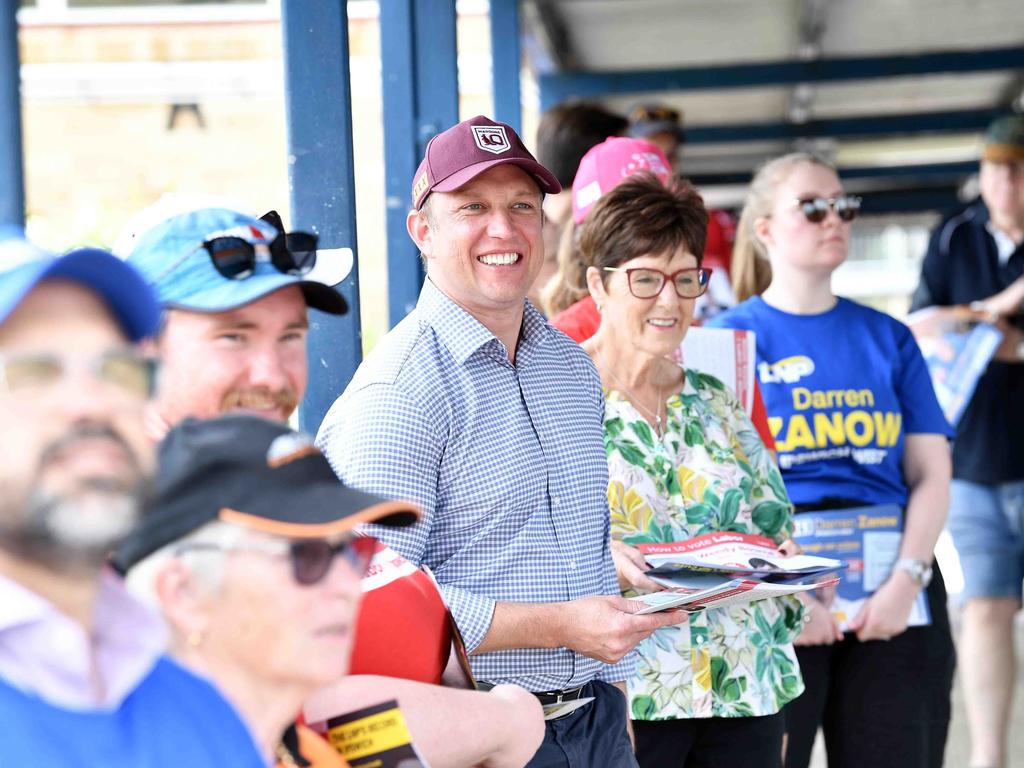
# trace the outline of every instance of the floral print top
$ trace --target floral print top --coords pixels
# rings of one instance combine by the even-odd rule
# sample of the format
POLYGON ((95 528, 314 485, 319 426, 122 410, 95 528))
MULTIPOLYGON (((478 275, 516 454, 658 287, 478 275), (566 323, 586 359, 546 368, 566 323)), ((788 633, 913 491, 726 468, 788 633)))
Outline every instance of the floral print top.
MULTIPOLYGON (((682 393, 669 398, 665 435, 660 439, 630 402, 614 391, 607 393, 604 436, 609 465, 609 498, 612 536, 629 544, 680 541, 713 531, 732 531, 765 535, 780 543, 792 534, 793 510, 778 470, 741 405, 722 382, 710 375, 687 369, 682 393)), ((792 643, 801 626, 802 606, 796 598, 788 596, 691 614, 687 623, 660 629, 638 646, 637 674, 627 682, 631 717, 640 720, 771 715, 804 690, 792 643)))

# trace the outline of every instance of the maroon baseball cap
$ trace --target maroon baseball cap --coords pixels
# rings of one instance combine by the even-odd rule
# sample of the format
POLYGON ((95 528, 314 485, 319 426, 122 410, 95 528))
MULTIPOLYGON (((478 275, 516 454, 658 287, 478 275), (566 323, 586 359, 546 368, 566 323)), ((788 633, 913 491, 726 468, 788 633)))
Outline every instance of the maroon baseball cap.
POLYGON ((425 155, 414 176, 412 198, 414 207, 419 211, 427 197, 432 191, 449 192, 459 189, 477 176, 495 166, 507 164, 516 165, 531 175, 544 193, 559 193, 561 187, 556 177, 534 158, 511 127, 482 116, 477 116, 460 123, 433 137, 427 145, 425 155))

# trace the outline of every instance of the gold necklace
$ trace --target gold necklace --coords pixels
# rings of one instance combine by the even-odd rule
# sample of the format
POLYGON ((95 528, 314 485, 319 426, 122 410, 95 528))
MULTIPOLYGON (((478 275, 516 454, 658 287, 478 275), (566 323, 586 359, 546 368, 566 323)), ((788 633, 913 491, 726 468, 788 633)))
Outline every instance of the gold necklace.
POLYGON ((597 353, 603 367, 624 394, 628 396, 629 401, 633 406, 654 419, 654 426, 655 432, 659 438, 663 436, 663 427, 661 413, 662 408, 665 409, 667 421, 667 406, 664 402, 663 394, 663 390, 660 386, 657 391, 658 395, 658 401, 657 412, 653 412, 640 403, 639 400, 632 392, 615 374, 605 360, 601 351, 597 347, 597 353))

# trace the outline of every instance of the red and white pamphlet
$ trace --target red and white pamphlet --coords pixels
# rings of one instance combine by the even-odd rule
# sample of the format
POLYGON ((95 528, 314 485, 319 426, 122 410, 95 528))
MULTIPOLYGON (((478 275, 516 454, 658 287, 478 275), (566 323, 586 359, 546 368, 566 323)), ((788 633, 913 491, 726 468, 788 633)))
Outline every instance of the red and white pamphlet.
POLYGON ((775 543, 767 537, 733 532, 712 532, 689 540, 662 544, 646 543, 636 545, 651 568, 646 574, 666 590, 633 597, 647 606, 638 613, 648 613, 674 608, 692 611, 733 605, 835 585, 840 580, 836 572, 845 567, 843 562, 835 559, 800 555, 785 557, 779 554, 775 543))

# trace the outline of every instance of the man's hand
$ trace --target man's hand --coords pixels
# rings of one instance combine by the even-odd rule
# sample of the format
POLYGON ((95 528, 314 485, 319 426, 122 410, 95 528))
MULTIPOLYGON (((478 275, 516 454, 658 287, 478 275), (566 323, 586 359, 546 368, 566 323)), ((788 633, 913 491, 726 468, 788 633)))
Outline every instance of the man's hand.
POLYGON ((685 611, 663 611, 651 614, 633 615, 646 606, 638 602, 615 596, 593 596, 561 604, 560 618, 561 622, 560 633, 565 646, 591 658, 610 664, 618 662, 640 642, 661 627, 683 623, 689 618, 685 611))
POLYGON ((840 630, 839 626, 826 605, 813 597, 809 597, 800 601, 804 604, 805 614, 805 622, 801 631, 794 641, 794 645, 803 646, 830 645, 843 639, 843 634, 840 630))
POLYGON ((906 630, 910 612, 921 588, 903 570, 896 570, 890 577, 866 602, 860 611, 850 623, 849 628, 856 632, 858 639, 862 641, 875 640, 888 640, 902 633, 906 630))
POLYGON ((623 542, 612 539, 611 544, 611 553, 619 583, 620 589, 625 590, 632 588, 644 592, 660 591, 664 589, 645 575, 647 565, 642 554, 637 548, 623 542))

